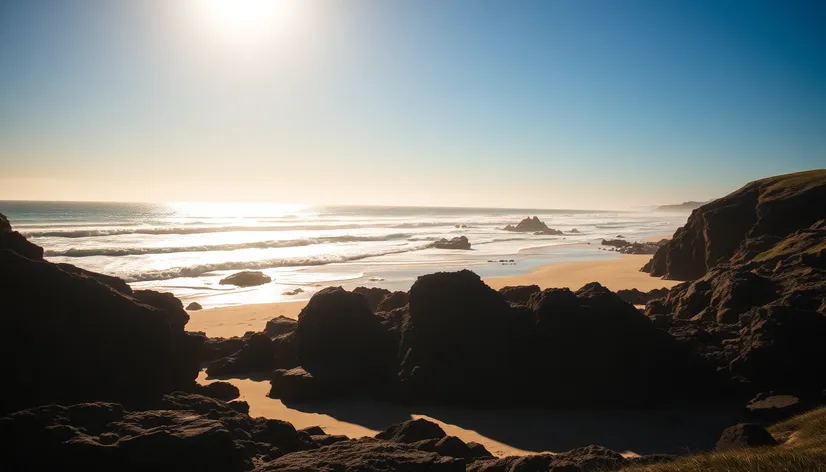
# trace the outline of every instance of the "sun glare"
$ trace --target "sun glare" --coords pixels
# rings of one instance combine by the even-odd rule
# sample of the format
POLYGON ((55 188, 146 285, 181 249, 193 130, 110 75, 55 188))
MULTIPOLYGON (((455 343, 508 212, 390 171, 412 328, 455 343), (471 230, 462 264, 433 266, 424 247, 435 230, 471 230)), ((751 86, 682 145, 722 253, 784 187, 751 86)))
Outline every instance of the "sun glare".
POLYGON ((193 0, 193 5, 201 19, 210 33, 223 39, 235 42, 247 43, 264 42, 295 27, 302 0, 193 0))

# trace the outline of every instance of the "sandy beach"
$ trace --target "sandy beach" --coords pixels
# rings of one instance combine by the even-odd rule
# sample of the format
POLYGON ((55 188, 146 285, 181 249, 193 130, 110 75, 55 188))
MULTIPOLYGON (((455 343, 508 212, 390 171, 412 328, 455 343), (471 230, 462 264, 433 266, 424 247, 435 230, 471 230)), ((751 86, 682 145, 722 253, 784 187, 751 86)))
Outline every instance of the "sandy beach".
MULTIPOLYGON (((400 406, 362 401, 319 405, 287 406, 279 400, 267 397, 270 382, 251 379, 224 379, 240 388, 242 400, 249 402, 251 415, 282 419, 291 422, 298 428, 319 425, 330 434, 341 434, 351 437, 373 435, 390 424, 410 418, 426 418, 439 424, 447 433, 468 441, 479 442, 497 456, 519 455, 548 450, 546 443, 533 443, 529 440, 537 429, 543 429, 543 436, 557 438, 560 450, 568 445, 558 441, 560 432, 538 420, 545 417, 548 422, 563 421, 571 426, 590 420, 584 417, 566 416, 561 421, 559 416, 546 413, 509 412, 506 416, 521 419, 512 423, 514 430, 524 430, 521 434, 511 430, 511 440, 504 442, 486 435, 486 424, 478 418, 479 412, 450 410, 411 410, 400 406)), ((638 270, 651 257, 644 255, 618 255, 617 259, 550 264, 541 266, 531 273, 515 276, 486 278, 485 283, 496 289, 509 285, 537 284, 542 288, 567 287, 575 290, 590 282, 597 281, 613 290, 636 288, 645 291, 655 288, 672 286, 678 282, 656 279, 638 270)), ((249 331, 261 331, 268 320, 278 316, 295 318, 308 301, 233 306, 190 312, 191 319, 187 326, 188 331, 201 331, 212 337, 240 336, 249 331)), ((633 450, 634 444, 619 442, 621 450, 633 450)), ((629 424, 620 416, 608 422, 619 424, 629 424)), ((611 429, 611 425, 594 424, 595 430, 611 429)), ((211 382, 203 371, 198 381, 205 383, 211 382)), ((651 428, 662 430, 665 426, 655 422, 651 428)), ((627 432, 619 430, 616 437, 625 437, 627 432)), ((501 431, 497 430, 495 436, 499 439, 501 431)), ((492 413, 501 418, 502 412, 492 413)))

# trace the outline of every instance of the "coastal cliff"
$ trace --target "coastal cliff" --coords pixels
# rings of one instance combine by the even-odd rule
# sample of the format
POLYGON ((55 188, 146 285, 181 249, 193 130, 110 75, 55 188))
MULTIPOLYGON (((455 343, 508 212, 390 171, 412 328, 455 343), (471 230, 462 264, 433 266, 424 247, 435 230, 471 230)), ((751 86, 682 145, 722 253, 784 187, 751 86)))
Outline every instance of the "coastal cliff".
POLYGON ((692 212, 684 226, 676 231, 672 239, 663 245, 642 269, 654 276, 677 280, 691 280, 700 278, 717 265, 727 262, 746 262, 770 248, 795 231, 807 228, 819 220, 826 218, 826 170, 815 170, 772 177, 752 182, 724 197, 703 205, 692 212))

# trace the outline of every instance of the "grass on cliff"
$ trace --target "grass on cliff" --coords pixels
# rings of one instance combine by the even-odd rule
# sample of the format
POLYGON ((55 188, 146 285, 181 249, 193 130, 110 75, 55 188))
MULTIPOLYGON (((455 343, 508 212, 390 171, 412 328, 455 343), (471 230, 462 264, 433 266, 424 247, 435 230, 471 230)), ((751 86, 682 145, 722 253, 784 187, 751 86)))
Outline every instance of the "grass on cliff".
POLYGON ((683 457, 669 463, 623 468, 622 472, 809 472, 826 472, 826 406, 803 414, 770 427, 769 431, 781 444, 776 447, 747 449, 703 454, 683 457))
POLYGON ((808 253, 814 254, 826 248, 826 240, 808 248, 806 246, 812 244, 809 240, 793 235, 779 242, 770 249, 755 256, 754 260, 758 262, 766 261, 781 257, 795 254, 808 253))

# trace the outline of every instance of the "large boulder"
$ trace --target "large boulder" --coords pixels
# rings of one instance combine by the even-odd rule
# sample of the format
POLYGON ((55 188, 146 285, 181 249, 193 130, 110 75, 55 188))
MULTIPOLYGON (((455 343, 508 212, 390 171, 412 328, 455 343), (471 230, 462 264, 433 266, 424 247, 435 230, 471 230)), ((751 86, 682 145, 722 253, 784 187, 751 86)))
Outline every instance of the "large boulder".
POLYGON ((245 287, 256 286, 266 284, 272 281, 271 277, 259 271, 241 271, 228 276, 219 281, 219 285, 233 285, 241 287, 245 287))
POLYGON ((0 356, 6 360, 2 404, 3 412, 49 402, 73 403, 83 401, 109 400, 130 404, 142 402, 168 391, 185 388, 193 384, 198 373, 203 337, 185 333, 183 327, 186 321, 179 313, 143 303, 87 275, 70 273, 49 262, 31 260, 6 249, 0 252, 0 299, 3 305, 0 315, 6 339, 0 346, 0 356))
POLYGON ((766 247, 800 229, 808 227, 819 220, 826 218, 826 170, 809 171, 772 177, 752 182, 729 195, 706 204, 693 211, 685 226, 677 230, 671 240, 662 246, 642 270, 656 276, 679 280, 690 280, 700 278, 715 266, 732 260, 746 262, 762 253, 766 247))
POLYGON ((460 236, 449 239, 443 238, 439 240, 432 243, 432 247, 439 249, 447 249, 466 250, 470 250, 471 248, 470 242, 466 236, 460 236))
POLYGON ((418 419, 414 420, 408 420, 404 422, 392 425, 375 436, 378 439, 403 443, 412 443, 424 440, 433 439, 438 440, 444 438, 446 434, 442 428, 434 423, 424 419, 418 419))
POLYGON ((280 399, 285 402, 313 402, 333 398, 339 393, 335 384, 326 384, 321 380, 318 379, 301 367, 296 367, 291 369, 277 369, 272 373, 270 382, 271 388, 268 396, 280 399))
POLYGON ((381 383, 394 373, 397 351, 396 338, 382 322, 383 318, 373 314, 365 297, 356 293, 346 291, 339 287, 329 287, 316 293, 300 313, 294 333, 296 339, 299 364, 314 376, 325 382, 334 381, 342 392, 368 384, 381 383))
POLYGON ((266 334, 272 337, 275 337, 295 331, 297 324, 297 320, 295 319, 286 317, 282 315, 272 319, 266 323, 264 330, 266 334))
POLYGON ((742 423, 725 429, 717 443, 715 449, 719 451, 756 447, 777 446, 777 442, 765 428, 756 424, 748 423, 742 423))

